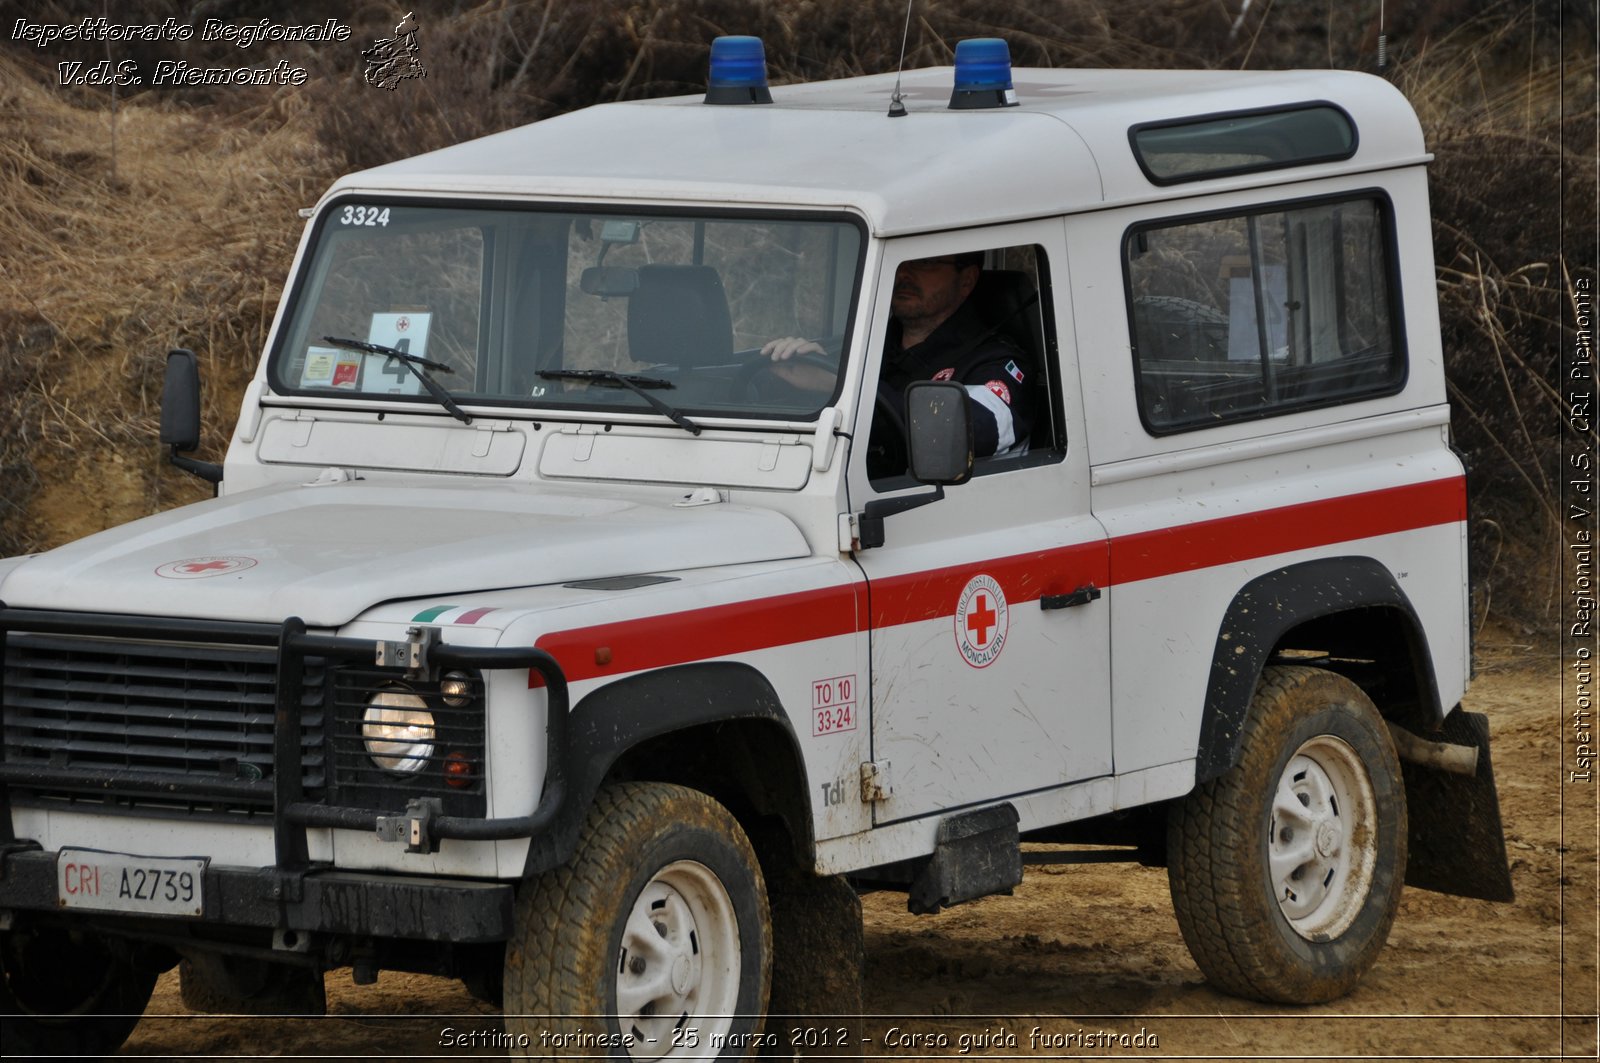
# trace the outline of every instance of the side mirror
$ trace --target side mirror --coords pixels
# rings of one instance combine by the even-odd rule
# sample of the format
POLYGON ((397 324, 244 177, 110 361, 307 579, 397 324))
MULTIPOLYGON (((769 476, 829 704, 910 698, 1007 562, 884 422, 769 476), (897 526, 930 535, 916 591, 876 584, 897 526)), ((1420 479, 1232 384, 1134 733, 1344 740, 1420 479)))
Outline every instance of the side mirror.
POLYGON ((974 465, 974 438, 966 390, 961 384, 948 381, 920 381, 909 384, 905 392, 906 433, 910 472, 914 479, 924 484, 959 485, 970 479, 974 465))
POLYGON ((169 462, 213 484, 221 482, 223 470, 219 465, 182 456, 182 452, 194 451, 199 447, 201 431, 200 416, 200 381, 197 359, 194 353, 186 349, 174 349, 168 353, 161 401, 160 440, 162 445, 170 448, 169 462))
POLYGON ((170 446, 176 451, 192 451, 198 449, 200 438, 200 383, 197 359, 192 351, 185 349, 175 349, 168 352, 161 402, 160 427, 160 441, 163 446, 170 446))
POLYGON ((910 476, 920 483, 936 486, 932 493, 876 499, 867 502, 858 521, 858 542, 863 549, 885 545, 885 518, 943 500, 945 487, 965 483, 972 475, 974 460, 974 439, 966 391, 962 385, 945 381, 921 381, 911 383, 905 390, 905 430, 910 476))

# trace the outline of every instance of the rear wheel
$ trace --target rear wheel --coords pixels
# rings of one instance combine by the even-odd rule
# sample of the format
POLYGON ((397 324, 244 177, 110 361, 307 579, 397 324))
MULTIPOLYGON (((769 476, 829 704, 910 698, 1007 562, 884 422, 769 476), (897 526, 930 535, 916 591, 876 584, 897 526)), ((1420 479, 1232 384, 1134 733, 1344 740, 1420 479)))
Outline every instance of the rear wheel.
POLYGON ((762 1029, 769 993, 772 940, 765 887, 754 853, 737 821, 719 803, 696 791, 668 784, 632 783, 608 786, 596 797, 572 861, 526 885, 518 899, 514 935, 507 948, 504 982, 507 1033, 528 1038, 519 1051, 565 1056, 604 1053, 617 1058, 644 1060, 748 1055, 762 1029))
POLYGON ((1393 924, 1405 875, 1407 825, 1403 785, 1391 739, 1374 705, 1356 685, 1334 673, 1304 667, 1267 668, 1247 715, 1239 764, 1174 806, 1169 822, 1169 877, 1175 912, 1188 947, 1207 979, 1226 992, 1266 1002, 1311 1003, 1333 999, 1349 991, 1375 961, 1393 924))
POLYGON ((99 1057, 115 1051, 133 1031, 152 995, 156 971, 145 969, 97 938, 64 930, 35 928, 7 931, 0 938, 0 1054, 99 1057))

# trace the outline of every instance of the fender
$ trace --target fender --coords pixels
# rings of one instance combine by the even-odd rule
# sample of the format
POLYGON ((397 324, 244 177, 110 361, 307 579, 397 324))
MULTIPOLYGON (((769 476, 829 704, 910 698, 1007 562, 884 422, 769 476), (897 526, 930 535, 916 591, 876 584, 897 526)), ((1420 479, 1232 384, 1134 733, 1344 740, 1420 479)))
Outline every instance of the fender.
POLYGON ((1244 586, 1231 602, 1220 627, 1215 648, 1196 757, 1196 786, 1220 776, 1236 763, 1242 742, 1242 725, 1263 668, 1285 633, 1309 621, 1359 609, 1390 610, 1399 617, 1420 701, 1439 719, 1439 694, 1424 630, 1408 597, 1385 566, 1371 557, 1348 556, 1307 561, 1266 573, 1244 586))
MULTIPOLYGON (((548 831, 531 839, 524 869, 525 878, 565 863, 576 849, 579 831, 600 785, 621 757, 643 742, 700 725, 746 720, 776 723, 793 766, 803 772, 800 746, 780 699, 766 677, 749 665, 733 662, 709 662, 665 668, 618 680, 586 695, 570 712, 568 728, 568 798, 548 831)), ((770 765, 771 777, 780 778, 785 774, 779 765, 770 765)))

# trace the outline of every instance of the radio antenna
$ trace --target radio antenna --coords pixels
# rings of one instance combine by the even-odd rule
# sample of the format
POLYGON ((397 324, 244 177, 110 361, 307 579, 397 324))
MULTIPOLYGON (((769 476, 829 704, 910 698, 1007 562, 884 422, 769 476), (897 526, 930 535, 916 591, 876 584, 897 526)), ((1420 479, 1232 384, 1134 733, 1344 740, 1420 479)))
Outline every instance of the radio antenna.
POLYGON ((902 39, 902 45, 895 84, 887 117, 903 117, 908 113, 904 104, 901 89, 901 81, 909 32, 909 26, 914 0, 908 0, 902 39))
POLYGON ((1388 65, 1388 58, 1387 35, 1385 31, 1385 3, 1380 0, 1380 4, 1377 65, 1380 72, 1385 71, 1388 65))

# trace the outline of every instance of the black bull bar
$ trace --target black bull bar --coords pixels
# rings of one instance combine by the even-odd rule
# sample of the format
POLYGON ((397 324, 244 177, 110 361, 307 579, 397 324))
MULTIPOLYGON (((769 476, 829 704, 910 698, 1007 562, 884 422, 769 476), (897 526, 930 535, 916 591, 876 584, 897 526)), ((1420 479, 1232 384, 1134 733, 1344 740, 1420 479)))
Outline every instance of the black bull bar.
MULTIPOLYGON (((336 806, 307 800, 304 788, 301 742, 301 708, 305 661, 308 657, 374 663, 382 645, 378 640, 309 634, 300 618, 289 618, 280 625, 8 608, 0 602, 0 666, 5 661, 5 643, 10 632, 271 647, 277 651, 273 736, 273 771, 271 779, 196 779, 41 765, 0 762, 0 852, 20 847, 13 831, 10 800, 11 786, 85 785, 137 789, 171 797, 263 796, 271 792, 277 870, 300 873, 309 866, 306 831, 311 827, 379 831, 380 821, 397 819, 394 814, 365 808, 336 806)), ((427 839, 498 840, 532 837, 548 829, 562 809, 566 794, 568 686, 559 664, 549 653, 532 647, 470 647, 437 642, 427 648, 428 666, 531 670, 542 676, 547 696, 546 773, 540 800, 532 813, 517 817, 473 818, 422 813, 427 839)), ((0 715, 4 709, 4 686, 0 683, 0 715)))

